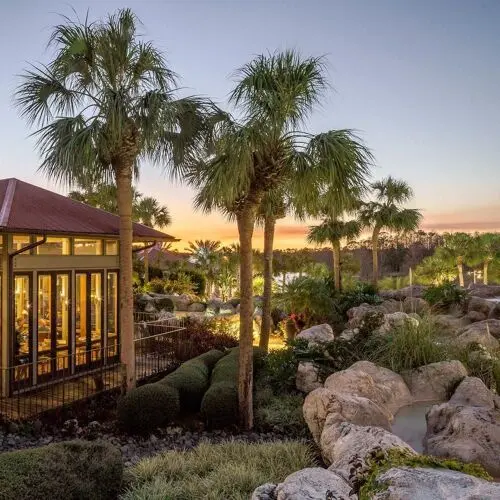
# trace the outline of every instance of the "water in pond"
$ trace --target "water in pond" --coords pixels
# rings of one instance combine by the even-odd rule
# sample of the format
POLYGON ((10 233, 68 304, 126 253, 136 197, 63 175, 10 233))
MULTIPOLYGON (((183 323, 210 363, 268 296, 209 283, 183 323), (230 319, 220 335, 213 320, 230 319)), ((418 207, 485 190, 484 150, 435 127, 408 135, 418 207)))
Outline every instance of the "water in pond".
POLYGON ((421 454, 423 451, 423 439, 426 433, 426 420, 425 416, 427 412, 435 403, 431 402, 415 403, 401 408, 395 416, 392 425, 392 433, 396 435, 411 446, 415 450, 421 454))

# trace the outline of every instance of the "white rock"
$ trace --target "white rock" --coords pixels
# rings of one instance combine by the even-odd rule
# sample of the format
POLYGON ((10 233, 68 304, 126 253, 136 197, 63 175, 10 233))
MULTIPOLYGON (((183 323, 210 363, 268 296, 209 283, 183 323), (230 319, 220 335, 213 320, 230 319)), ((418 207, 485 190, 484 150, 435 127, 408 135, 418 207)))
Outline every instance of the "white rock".
POLYGON ((395 329, 400 328, 407 326, 412 327, 418 327, 419 321, 415 318, 411 316, 404 312, 397 312, 393 313, 384 315, 384 322, 381 327, 378 328, 377 332, 383 334, 389 333, 395 329))
POLYGON ((467 370, 460 361, 455 360, 453 361, 445 361, 429 364, 404 373, 402 375, 415 401, 445 401, 449 398, 450 392, 463 378, 467 376, 467 370))
POLYGON ((302 331, 297 335, 297 338, 306 340, 317 344, 330 342, 334 340, 334 334, 332 329, 329 324, 319 324, 321 325, 316 325, 302 331))
POLYGON ((300 362, 298 366, 296 377, 296 387, 298 390, 307 394, 316 389, 322 386, 319 375, 319 371, 317 367, 311 362, 300 362))
POLYGON ((390 469, 377 478, 377 483, 381 486, 380 491, 370 498, 374 500, 496 500, 500 498, 500 484, 491 482, 455 471, 444 469, 399 467, 390 469))
MULTIPOLYGON (((366 459, 369 454, 378 449, 387 450, 394 448, 405 450, 412 455, 417 453, 406 443, 401 439, 388 431, 378 427, 364 426, 360 426, 344 422, 334 428, 328 429, 329 436, 328 439, 328 448, 322 449, 323 456, 330 465, 330 470, 337 470, 350 480, 353 480, 357 473, 366 469, 366 459)), ((322 435, 322 441, 327 441, 322 435)))
POLYGON ((340 500, 348 500, 357 498, 352 492, 352 487, 339 475, 327 469, 317 467, 304 469, 290 475, 280 484, 276 488, 276 500, 321 500, 330 498, 340 500))

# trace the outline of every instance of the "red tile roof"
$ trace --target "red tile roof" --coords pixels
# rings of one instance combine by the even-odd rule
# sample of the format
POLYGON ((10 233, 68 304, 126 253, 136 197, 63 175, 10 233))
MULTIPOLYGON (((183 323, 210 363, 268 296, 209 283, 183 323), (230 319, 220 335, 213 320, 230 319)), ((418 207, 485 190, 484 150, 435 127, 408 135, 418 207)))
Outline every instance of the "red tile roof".
MULTIPOLYGON (((110 213, 47 190, 16 179, 11 178, 0 180, 0 232, 14 232, 44 234, 58 234, 96 236, 94 235, 117 237, 119 233, 119 217, 110 213)), ((177 241, 174 237, 141 224, 133 223, 133 230, 134 240, 148 240, 177 241)))

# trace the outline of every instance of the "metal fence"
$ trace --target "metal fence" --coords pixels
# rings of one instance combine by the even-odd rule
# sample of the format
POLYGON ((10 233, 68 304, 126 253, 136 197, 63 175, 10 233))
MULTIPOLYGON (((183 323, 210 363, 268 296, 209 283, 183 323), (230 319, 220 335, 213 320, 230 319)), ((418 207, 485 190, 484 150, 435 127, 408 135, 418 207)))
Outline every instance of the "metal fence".
MULTIPOLYGON (((1 369, 1 381, 10 381, 10 397, 0 397, 0 415, 6 420, 23 420, 90 398, 107 391, 121 387, 123 376, 123 366, 119 361, 116 346, 112 346, 105 357, 102 349, 95 349, 88 351, 80 351, 71 355, 61 355, 55 358, 45 358, 35 363, 28 363, 1 369)), ((190 342, 187 336, 183 318, 165 317, 151 313, 136 313, 135 318, 134 343, 137 381, 140 382, 173 370, 190 355, 190 342)))

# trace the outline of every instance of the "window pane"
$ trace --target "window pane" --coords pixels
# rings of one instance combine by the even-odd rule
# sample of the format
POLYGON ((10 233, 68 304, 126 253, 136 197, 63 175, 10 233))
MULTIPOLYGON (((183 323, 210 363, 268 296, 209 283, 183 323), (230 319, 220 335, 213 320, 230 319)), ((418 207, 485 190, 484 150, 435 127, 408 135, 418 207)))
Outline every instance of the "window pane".
POLYGON ((75 330, 76 332, 76 365, 86 364, 87 336, 87 274, 76 274, 76 294, 75 298, 76 316, 75 330))
POLYGON ((114 240, 106 240, 105 245, 106 243, 106 255, 118 255, 118 241, 114 240))
POLYGON ((92 354, 92 361, 95 361, 101 358, 102 322, 102 309, 103 305, 102 300, 102 275, 99 273, 91 273, 91 332, 92 354))
MULTIPOLYGON (((64 238, 48 237, 46 243, 35 248, 38 255, 70 255, 70 242, 69 238, 64 238)), ((41 239, 40 235, 37 239, 41 239)))
POLYGON ((108 357, 112 357, 118 355, 118 293, 117 295, 118 287, 118 276, 116 272, 111 272, 107 274, 107 330, 108 344, 107 353, 108 357))
POLYGON ((37 316, 38 320, 38 371, 39 375, 50 373, 51 369, 51 327, 52 321, 51 292, 52 284, 50 275, 38 275, 38 312, 37 316))
POLYGON ((102 241, 95 239, 74 239, 74 255, 102 255, 102 241))
POLYGON ((25 247, 30 244, 31 240, 30 239, 30 235, 14 235, 13 238, 13 250, 15 251, 19 250, 24 247, 25 247))
MULTIPOLYGON (((14 281, 14 291, 15 295, 14 302, 15 324, 15 351, 14 362, 15 366, 29 363, 30 357, 30 343, 31 335, 29 318, 31 305, 30 301, 29 276, 15 276, 14 281)), ((29 374, 28 367, 16 369, 15 379, 20 380, 28 378, 29 374)))
POLYGON ((56 308, 57 312, 56 321, 56 335, 57 357, 57 369, 60 370, 69 368, 68 347, 69 349, 69 318, 70 316, 68 296, 69 292, 69 276, 66 274, 57 275, 56 288, 56 308))

